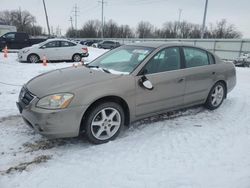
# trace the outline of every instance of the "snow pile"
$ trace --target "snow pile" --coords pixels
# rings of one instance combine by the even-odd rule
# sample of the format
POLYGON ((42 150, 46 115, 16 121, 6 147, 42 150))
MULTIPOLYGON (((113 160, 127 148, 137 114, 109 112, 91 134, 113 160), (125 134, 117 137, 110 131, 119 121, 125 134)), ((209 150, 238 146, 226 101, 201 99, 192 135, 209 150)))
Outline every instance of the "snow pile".
MULTIPOLYGON (((24 124, 16 109, 15 104, 20 87, 16 86, 0 85, 0 188, 48 188, 52 187, 69 188, 80 188, 84 187, 97 188, 169 188, 250 188, 250 117, 249 113, 250 103, 250 69, 237 68, 237 86, 228 96, 221 107, 215 111, 209 111, 201 107, 189 109, 170 116, 164 115, 147 119, 133 124, 129 129, 125 129, 121 135, 114 141, 101 145, 91 145, 83 138, 49 140, 35 133, 24 124)), ((17 54, 11 54, 7 62, 3 62, 2 54, 0 54, 0 82, 7 82, 12 84, 21 85, 37 74, 60 67, 73 66, 69 63, 49 64, 47 68, 39 64, 20 64, 15 61, 17 54)), ((89 61, 101 52, 99 49, 90 49, 89 61)))

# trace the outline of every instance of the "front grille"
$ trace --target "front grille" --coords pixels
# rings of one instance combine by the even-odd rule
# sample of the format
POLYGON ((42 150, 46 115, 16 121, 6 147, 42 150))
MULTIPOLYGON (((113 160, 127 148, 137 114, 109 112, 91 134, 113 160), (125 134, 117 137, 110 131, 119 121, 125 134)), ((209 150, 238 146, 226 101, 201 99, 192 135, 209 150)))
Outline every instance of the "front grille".
POLYGON ((34 95, 28 91, 24 86, 21 90, 20 94, 19 95, 19 100, 26 105, 29 105, 32 100, 34 99, 34 95))

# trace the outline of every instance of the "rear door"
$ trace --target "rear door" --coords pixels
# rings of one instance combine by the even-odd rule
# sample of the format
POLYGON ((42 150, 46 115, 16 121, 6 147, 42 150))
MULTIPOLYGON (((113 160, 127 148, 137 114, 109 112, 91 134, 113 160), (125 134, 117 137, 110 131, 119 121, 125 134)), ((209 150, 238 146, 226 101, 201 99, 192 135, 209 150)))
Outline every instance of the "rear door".
POLYGON ((185 64, 185 77, 186 81, 185 92, 184 103, 185 105, 198 104, 204 102, 204 100, 206 100, 208 93, 210 90, 214 82, 216 74, 216 71, 213 57, 212 57, 210 53, 210 58, 208 54, 209 53, 204 50, 192 47, 183 47, 183 51, 185 64))
POLYGON ((15 38, 14 45, 16 49, 21 49, 25 47, 29 46, 29 39, 27 34, 25 33, 16 33, 15 38))
POLYGON ((152 58, 149 61, 142 70, 143 74, 136 77, 137 86, 136 91, 136 116, 146 116, 150 114, 156 113, 164 110, 174 108, 183 105, 183 98, 185 86, 185 80, 183 75, 184 69, 182 69, 182 59, 180 55, 180 51, 179 47, 172 47, 161 50, 152 58), (143 75, 151 82, 154 88, 150 90, 143 88, 139 83, 143 75))
POLYGON ((59 53, 61 59, 64 60, 71 60, 74 54, 77 53, 81 53, 80 48, 77 47, 77 45, 69 41, 60 41, 61 45, 60 44, 60 49, 58 53, 59 53))

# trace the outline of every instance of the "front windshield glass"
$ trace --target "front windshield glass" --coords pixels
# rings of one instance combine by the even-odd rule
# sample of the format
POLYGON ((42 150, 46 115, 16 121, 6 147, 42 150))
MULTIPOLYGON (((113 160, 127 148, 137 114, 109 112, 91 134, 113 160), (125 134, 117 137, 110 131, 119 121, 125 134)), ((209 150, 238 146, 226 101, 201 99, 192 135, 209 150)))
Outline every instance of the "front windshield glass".
POLYGON ((89 64, 87 65, 90 67, 94 67, 107 70, 109 72, 113 74, 129 74, 147 57, 154 49, 154 48, 135 46, 122 46, 109 52, 98 58, 89 64))

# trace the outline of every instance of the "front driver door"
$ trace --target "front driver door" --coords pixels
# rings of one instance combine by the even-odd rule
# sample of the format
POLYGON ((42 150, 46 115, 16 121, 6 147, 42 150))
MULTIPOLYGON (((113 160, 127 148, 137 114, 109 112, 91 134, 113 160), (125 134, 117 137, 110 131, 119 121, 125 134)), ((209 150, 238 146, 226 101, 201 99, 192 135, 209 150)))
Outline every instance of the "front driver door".
POLYGON ((45 56, 47 60, 58 60, 62 59, 60 57, 60 41, 52 41, 50 42, 49 42, 44 45, 40 48, 40 53, 39 53, 43 59, 43 56, 45 56))
POLYGON ((154 57, 149 60, 149 61, 145 66, 142 71, 146 77, 152 84, 154 88, 150 91, 139 84, 142 74, 136 77, 137 84, 136 93, 136 116, 141 117, 156 113, 168 109, 172 109, 179 106, 183 105, 185 85, 185 79, 183 76, 183 72, 180 51, 179 47, 169 47, 171 48, 166 48, 157 53, 154 57))

